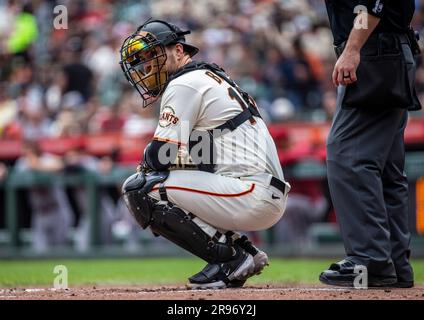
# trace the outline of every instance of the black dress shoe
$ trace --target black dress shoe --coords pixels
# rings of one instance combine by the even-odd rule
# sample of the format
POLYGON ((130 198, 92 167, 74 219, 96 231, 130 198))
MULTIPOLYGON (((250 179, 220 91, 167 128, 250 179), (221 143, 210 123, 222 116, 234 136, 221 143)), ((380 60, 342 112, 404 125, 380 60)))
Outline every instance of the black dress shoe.
POLYGON ((392 287, 397 288, 410 288, 414 287, 414 281, 398 281, 392 285, 392 287))
MULTIPOLYGON (((355 274, 355 267, 360 267, 362 266, 348 259, 345 259, 339 262, 334 263, 326 270, 320 274, 319 280, 323 283, 329 285, 339 286, 346 287, 354 287, 354 282, 356 278, 361 274, 357 272, 355 274)), ((394 285, 397 281, 397 277, 381 277, 373 275, 368 275, 368 287, 389 287, 394 285)))

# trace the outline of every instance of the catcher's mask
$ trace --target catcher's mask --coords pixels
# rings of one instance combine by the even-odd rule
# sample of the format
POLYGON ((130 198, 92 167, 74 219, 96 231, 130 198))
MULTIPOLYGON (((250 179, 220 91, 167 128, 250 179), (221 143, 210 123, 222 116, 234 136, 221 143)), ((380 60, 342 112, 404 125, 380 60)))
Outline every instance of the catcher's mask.
POLYGON ((184 35, 189 34, 191 31, 183 31, 174 25, 161 20, 149 20, 137 29, 135 33, 125 39, 120 51, 121 55, 121 59, 120 64, 123 71, 131 85, 136 88, 143 100, 143 107, 146 107, 154 102, 161 94, 168 80, 169 74, 166 68, 167 54, 166 56, 165 46, 181 43, 186 51, 191 57, 198 52, 198 48, 186 43, 184 35))

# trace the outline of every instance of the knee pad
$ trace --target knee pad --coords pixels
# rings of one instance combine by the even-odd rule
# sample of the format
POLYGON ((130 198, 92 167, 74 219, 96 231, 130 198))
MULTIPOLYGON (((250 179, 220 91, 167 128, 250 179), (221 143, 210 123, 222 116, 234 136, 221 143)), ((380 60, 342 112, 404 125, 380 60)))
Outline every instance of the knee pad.
POLYGON ((169 171, 164 172, 154 172, 147 174, 143 172, 134 174, 127 178, 122 187, 122 194, 127 207, 136 220, 139 225, 144 229, 150 225, 152 218, 152 214, 156 201, 147 195, 156 184, 164 182, 169 175, 169 171))

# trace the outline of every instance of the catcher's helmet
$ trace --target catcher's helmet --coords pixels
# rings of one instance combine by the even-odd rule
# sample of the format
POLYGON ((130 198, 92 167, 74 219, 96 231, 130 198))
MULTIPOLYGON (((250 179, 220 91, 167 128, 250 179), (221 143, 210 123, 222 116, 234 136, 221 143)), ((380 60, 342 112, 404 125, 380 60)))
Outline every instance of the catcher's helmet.
POLYGON ((186 43, 185 35, 192 33, 189 30, 183 31, 178 27, 172 24, 162 20, 149 20, 138 28, 138 31, 143 31, 148 32, 152 34, 165 46, 166 46, 178 43, 182 44, 186 52, 189 53, 190 57, 194 56, 199 50, 198 48, 192 45, 186 43))
POLYGON ((121 59, 120 64, 123 71, 131 85, 135 87, 143 99, 143 108, 153 103, 162 92, 168 80, 168 73, 166 69, 166 62, 167 58, 165 48, 166 46, 178 43, 182 44, 186 52, 191 56, 195 55, 199 49, 185 42, 185 35, 190 33, 190 31, 183 31, 176 26, 161 20, 149 20, 138 28, 136 32, 127 38, 124 42, 121 48, 121 59))

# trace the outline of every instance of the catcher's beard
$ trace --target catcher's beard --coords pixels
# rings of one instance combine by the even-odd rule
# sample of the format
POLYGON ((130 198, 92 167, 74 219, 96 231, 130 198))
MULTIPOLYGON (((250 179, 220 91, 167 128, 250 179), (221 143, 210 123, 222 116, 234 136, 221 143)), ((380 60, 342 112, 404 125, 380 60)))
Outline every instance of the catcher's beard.
POLYGON ((177 71, 178 67, 177 66, 177 62, 175 56, 171 53, 167 53, 167 57, 166 66, 168 73, 169 76, 173 74, 177 71))
POLYGON ((167 51, 167 57, 166 66, 168 74, 168 76, 170 76, 176 72, 186 64, 190 62, 191 61, 191 57, 185 54, 181 57, 180 61, 177 61, 176 57, 174 56, 172 52, 167 51))

